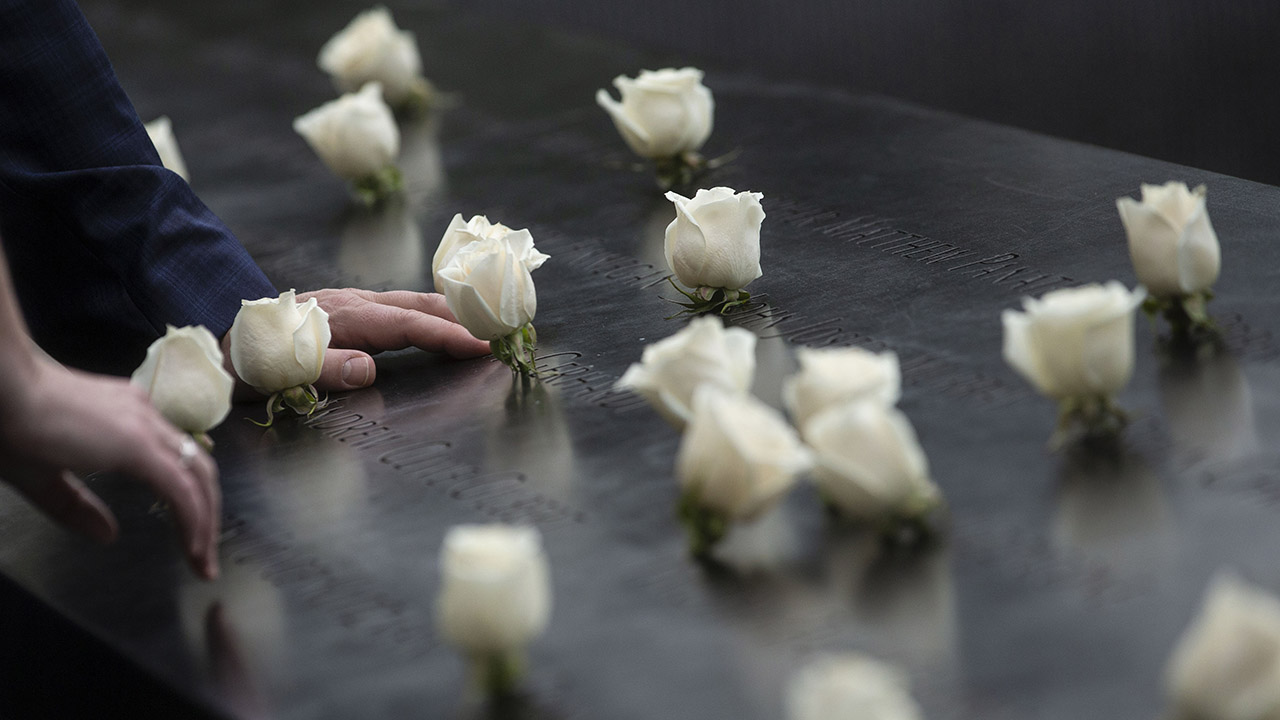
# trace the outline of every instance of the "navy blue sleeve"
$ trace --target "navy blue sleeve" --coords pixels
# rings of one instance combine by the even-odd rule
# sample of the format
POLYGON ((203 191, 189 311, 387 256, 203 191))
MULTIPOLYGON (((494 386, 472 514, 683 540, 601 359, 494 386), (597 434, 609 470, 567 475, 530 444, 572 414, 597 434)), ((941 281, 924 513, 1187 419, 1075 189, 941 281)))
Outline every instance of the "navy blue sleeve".
POLYGON ((37 342, 54 357, 72 365, 105 372, 127 373, 141 361, 146 347, 167 325, 204 324, 219 338, 228 330, 243 300, 275 295, 276 291, 230 230, 201 202, 181 178, 164 168, 132 105, 120 85, 97 38, 73 0, 0 0, 0 232, 26 319, 37 342))

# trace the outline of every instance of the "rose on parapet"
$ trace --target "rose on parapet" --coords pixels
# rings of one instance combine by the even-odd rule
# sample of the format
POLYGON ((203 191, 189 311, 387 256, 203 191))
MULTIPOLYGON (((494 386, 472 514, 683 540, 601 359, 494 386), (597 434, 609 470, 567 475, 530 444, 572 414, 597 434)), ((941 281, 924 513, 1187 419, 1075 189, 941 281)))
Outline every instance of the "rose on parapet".
POLYGON ((906 675, 900 670, 859 654, 824 654, 806 663, 792 676, 787 693, 787 720, 922 720, 924 715, 909 693, 906 675))
POLYGON ((890 407, 897 403, 901 393, 901 373, 897 355, 890 351, 877 354, 860 348, 802 348, 797 349, 796 356, 800 366, 799 372, 785 380, 782 388, 784 401, 797 427, 804 433, 805 423, 824 409, 860 400, 869 400, 890 407))
POLYGON ((479 215, 473 216, 469 221, 465 221, 459 212, 453 217, 442 238, 433 257, 432 266, 433 280, 437 289, 443 285, 439 271, 463 248, 485 239, 495 238, 504 242, 530 272, 539 268, 550 256, 540 252, 535 248, 533 238, 528 229, 514 230, 500 223, 491 223, 486 216, 479 215))
POLYGON ((1179 641, 1166 668, 1166 681, 1170 697, 1180 720, 1272 720, 1280 716, 1280 599, 1241 580, 1230 572, 1215 577, 1206 593, 1201 611, 1179 641))
POLYGON ((168 116, 161 116, 143 125, 164 166, 187 181, 191 180, 186 165, 172 128, 172 122, 168 116))
POLYGON ((455 247, 445 263, 435 272, 437 290, 444 294, 448 307, 460 323, 476 338, 489 341, 495 357, 526 378, 536 376, 536 332, 532 324, 537 308, 536 290, 529 266, 539 267, 548 257, 533 250, 530 237, 527 247, 522 241, 512 242, 510 233, 489 235, 455 247))
POLYGON ((547 627, 551 609, 551 592, 548 563, 542 548, 541 537, 536 528, 495 524, 455 526, 446 533, 440 556, 441 587, 436 610, 438 628, 442 636, 470 660, 474 676, 485 692, 491 695, 509 694, 517 688, 524 673, 524 654, 528 644, 547 627))
POLYGON ((267 402, 268 426, 273 421, 275 413, 287 407, 302 415, 310 414, 322 404, 314 385, 320 374, 325 353, 331 337, 327 313, 319 307, 314 297, 303 303, 296 303, 295 293, 292 289, 275 298, 244 300, 229 332, 230 356, 235 371, 242 380, 269 398, 267 402))
POLYGON ((414 34, 400 29, 386 7, 378 6, 361 12, 344 28, 323 45, 317 59, 318 66, 329 75, 340 92, 354 92, 370 82, 380 82, 382 95, 389 106, 398 109, 421 109, 429 105, 434 93, 432 86, 422 75, 421 57, 414 34))
POLYGON ((334 174, 352 183, 358 199, 367 204, 373 204, 402 188, 401 174, 395 163, 399 148, 399 130, 391 111, 382 98, 380 82, 366 83, 358 92, 349 93, 322 105, 295 119, 293 127, 334 174))
POLYGON ((725 328, 718 317, 703 317, 692 319, 684 329, 645 348, 640 362, 632 364, 616 384, 618 388, 632 390, 644 397, 666 420, 678 428, 684 428, 692 415, 694 392, 700 385, 710 384, 732 393, 745 394, 749 392, 754 374, 756 336, 744 328, 725 328))
POLYGON ((692 416, 685 430, 677 453, 675 471, 682 490, 678 513, 688 531, 691 551, 695 557, 708 557, 715 544, 725 535, 732 523, 754 520, 781 500, 794 485, 798 475, 813 466, 811 454, 779 413, 748 394, 727 392, 712 384, 702 384, 695 390, 692 416))
POLYGON ((221 423, 230 411, 234 380, 224 367, 224 358, 218 342, 207 328, 200 326, 175 327, 167 326, 166 334, 149 345, 144 361, 131 375, 131 383, 145 389, 153 404, 170 423, 191 434, 207 448, 213 445, 206 433, 221 423))
POLYGON ((679 69, 642 70, 635 79, 620 74, 612 81, 622 100, 616 100, 604 89, 597 90, 596 101, 609 114, 622 138, 635 154, 655 162, 659 183, 664 189, 689 183, 708 164, 698 152, 710 135, 713 126, 714 100, 710 90, 701 83, 705 73, 696 68, 688 67, 679 69))
POLYGON ((831 406, 809 419, 804 429, 804 436, 815 456, 814 478, 820 494, 830 509, 840 516, 872 526, 886 538, 910 541, 932 533, 931 517, 942 505, 941 493, 930 477, 927 459, 910 422, 903 413, 873 397, 831 406))
POLYGON ((1206 310, 1206 302, 1212 298, 1212 286, 1219 276, 1221 260, 1218 239, 1210 221, 1206 205, 1206 189, 1203 184, 1190 191, 1185 183, 1171 181, 1163 185, 1141 184, 1141 201, 1124 196, 1116 200, 1116 205, 1126 232, 1130 254, 1137 277, 1150 294, 1143 306, 1151 315, 1161 311, 1176 331, 1183 332, 1192 329, 1210 329, 1212 324, 1206 310))
POLYGON ((699 189, 691 199, 674 192, 666 192, 666 198, 674 203, 676 215, 665 231, 664 254, 668 265, 679 282, 691 290, 676 288, 688 301, 679 303, 686 313, 723 312, 747 302, 751 295, 742 288, 763 275, 760 263, 760 233, 765 214, 761 203, 762 193, 738 192, 726 187, 699 189))
POLYGON ((1007 363, 1041 392, 1059 403, 1059 426, 1052 443, 1059 444, 1074 424, 1080 423, 1089 434, 1109 434, 1119 431, 1127 420, 1114 402, 1114 395, 1127 384, 1132 374, 1134 362, 1134 336, 1133 313, 1147 295, 1141 286, 1131 292, 1115 280, 1104 285, 1094 284, 1051 291, 1038 299, 1025 298, 1023 311, 1006 310, 1002 315, 1004 332, 1003 355, 1007 363))

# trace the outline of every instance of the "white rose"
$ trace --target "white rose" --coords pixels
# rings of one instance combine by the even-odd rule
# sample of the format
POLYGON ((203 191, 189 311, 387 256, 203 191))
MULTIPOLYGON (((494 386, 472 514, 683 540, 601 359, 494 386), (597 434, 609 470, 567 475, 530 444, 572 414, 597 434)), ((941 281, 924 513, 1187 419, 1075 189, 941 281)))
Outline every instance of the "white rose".
POLYGON ((531 322, 536 313, 537 300, 534 282, 522 255, 501 237, 487 237, 459 248, 437 274, 439 284, 436 289, 444 294, 449 308, 460 323, 476 338, 489 341, 500 340, 531 322))
POLYGON ((1203 185, 1189 191, 1185 183, 1169 182, 1162 186, 1142 184, 1140 202, 1128 197, 1117 198, 1116 204, 1127 235, 1131 257, 1139 281, 1155 297, 1179 296, 1208 290, 1218 278, 1220 267, 1220 246, 1206 209, 1206 191, 1203 185))
POLYGON ((692 416, 682 438, 676 460, 676 474, 683 490, 692 496, 698 505, 735 521, 750 521, 777 503, 795 483, 797 475, 809 469, 812 463, 809 453, 780 414, 750 395, 725 392, 714 385, 704 384, 695 391, 692 416))
POLYGON ((341 31, 324 44, 317 59, 318 66, 332 77, 336 87, 342 92, 352 92, 373 81, 381 83, 381 90, 386 102, 392 105, 399 105, 421 90, 424 81, 421 74, 421 58, 413 32, 399 30, 387 8, 379 6, 360 13, 341 31))
POLYGON ((178 328, 168 325, 166 334, 150 345, 143 363, 132 373, 131 382, 146 390, 153 404, 169 422, 188 433, 197 434, 204 433, 220 424, 229 413, 234 380, 223 366, 223 354, 215 337, 203 325, 178 328))
POLYGON ((763 194, 751 192, 736 193, 732 188, 718 187, 710 190, 699 189, 691 200, 671 191, 664 196, 675 204, 676 217, 666 228, 664 249, 667 262, 679 281, 689 288, 705 287, 739 290, 763 274, 760 265, 760 231, 765 214, 760 202, 763 194))
POLYGON ((162 116, 145 124, 144 127, 162 162, 163 166, 189 182, 189 177, 187 168, 173 132, 171 120, 166 116, 162 116))
POLYGON ((1104 285, 1094 284, 1052 291, 1038 299, 1026 298, 1023 312, 1007 310, 1002 315, 1004 334, 1003 354, 1006 361, 1044 394, 1056 399, 1109 395, 1123 387, 1130 380, 1134 359, 1133 312, 1146 295, 1141 286, 1131 292, 1114 280, 1104 285))
POLYGON ((399 150, 399 131, 391 111, 382 98, 379 82, 365 84, 358 92, 344 95, 337 99, 324 104, 295 119, 293 127, 307 142, 333 173, 347 180, 358 180, 373 176, 392 164, 399 150))
POLYGON ((927 460, 911 424, 904 414, 895 408, 872 401, 859 401, 829 408, 810 419, 805 428, 805 438, 816 455, 814 477, 823 497, 847 516, 858 520, 871 521, 899 516, 914 517, 931 510, 940 500, 939 490, 930 478, 927 460))
POLYGON ((875 353, 859 348, 842 348, 816 349, 802 347, 797 350, 800 371, 785 381, 782 389, 784 401, 796 425, 803 430, 807 421, 825 408, 858 400, 871 400, 890 407, 896 404, 901 394, 901 374, 897 356, 894 352, 875 353))
POLYGON ((1178 643, 1166 671, 1166 681, 1175 704, 1186 716, 1211 720, 1274 720, 1280 717, 1280 600, 1228 574, 1216 577, 1207 592, 1202 610, 1178 643))
POLYGON ((617 383, 617 387, 635 391, 646 399, 670 422, 678 428, 684 427, 691 417, 695 390, 703 384, 710 384, 729 392, 745 394, 749 391, 754 374, 756 335, 743 328, 725 328, 718 317, 703 316, 694 319, 682 330, 645 348, 640 363, 633 363, 617 383))
POLYGON ((457 648, 475 656, 499 654, 520 650, 545 629, 551 611, 551 593, 547 560, 543 552, 539 533, 535 528, 500 525, 464 525, 451 528, 446 534, 440 557, 442 584, 437 606, 437 621, 442 635, 457 648))
POLYGON ((260 392, 268 395, 295 387, 305 387, 315 382, 319 377, 325 353, 331 337, 327 314, 312 297, 302 304, 296 303, 294 290, 290 290, 275 298, 265 298, 252 301, 244 300, 229 332, 232 364, 239 377, 260 392))
POLYGON ((642 70, 636 79, 618 75, 612 82, 621 94, 621 102, 614 100, 605 89, 597 90, 596 102, 609 113, 623 139, 636 154, 648 158, 666 158, 697 150, 705 143, 712 130, 714 103, 711 92, 702 83, 703 71, 689 67, 681 69, 642 70))
POLYGON ((787 704, 789 720, 922 720, 923 714, 909 694, 906 677, 901 671, 861 655, 854 654, 834 655, 821 656, 808 663, 793 675, 788 689, 787 704))
POLYGON ((488 221, 487 217, 479 215, 473 216, 470 221, 464 221, 460 213, 455 215, 445 232, 435 253, 432 264, 433 280, 437 289, 442 287, 440 272, 457 253, 461 249, 481 240, 489 238, 496 238, 506 243, 511 250, 530 272, 539 268, 550 256, 535 250, 533 237, 527 229, 514 230, 500 223, 495 224, 488 221))

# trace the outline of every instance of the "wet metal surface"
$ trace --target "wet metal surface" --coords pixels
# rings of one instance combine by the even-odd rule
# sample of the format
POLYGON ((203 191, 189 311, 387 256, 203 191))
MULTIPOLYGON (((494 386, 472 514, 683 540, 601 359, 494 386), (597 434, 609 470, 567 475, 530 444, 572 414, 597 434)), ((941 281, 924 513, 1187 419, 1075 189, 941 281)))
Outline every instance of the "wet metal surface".
POLYGON ((454 97, 453 106, 405 129, 406 199, 374 211, 358 210, 289 126, 292 118, 333 95, 313 56, 356 9, 343 3, 197 4, 95 0, 84 5, 144 118, 170 114, 198 193, 236 230, 279 287, 337 285, 429 289, 433 248, 455 211, 529 229, 551 259, 537 274, 542 365, 558 374, 526 392, 491 360, 456 362, 413 350, 382 357, 376 387, 336 398, 323 413, 264 432, 241 418, 262 412, 244 405, 214 434, 225 491, 223 578, 204 585, 187 573, 147 493, 110 477, 92 481, 122 519, 121 542, 102 549, 53 527, 6 493, 0 503, 0 569, 202 707, 234 718, 475 717, 482 711, 466 689, 463 665, 432 628, 439 543, 451 524, 500 520, 538 525, 552 566, 555 605, 549 631, 533 645, 525 716, 557 718, 779 718, 788 673, 814 651, 859 649, 905 666, 918 699, 932 720, 1131 720, 1160 714, 1162 666, 1213 572, 1229 565, 1268 589, 1280 590, 1276 433, 1280 430, 1280 346, 1275 338, 1280 190, 878 100, 798 86, 763 84, 721 68, 707 73, 718 104, 710 156, 742 148, 742 156, 703 182, 764 192, 763 276, 750 287, 762 299, 732 319, 759 334, 757 394, 776 405, 797 344, 895 349, 903 361, 904 400, 952 513, 943 544, 915 553, 883 554, 869 537, 831 525, 807 485, 755 526, 734 530, 714 571, 689 561, 674 513, 676 433, 635 397, 610 388, 646 344, 678 330, 662 282, 661 232, 674 213, 646 176, 624 169, 632 160, 591 94, 618 73, 685 61, 406 4, 392 7, 400 24, 419 34, 427 74, 454 97), (1209 208, 1223 245, 1224 269, 1212 310, 1224 329, 1225 349, 1198 354, 1164 348, 1148 323, 1138 322, 1138 370, 1120 400, 1135 418, 1116 453, 1045 450, 1056 411, 1001 362, 999 313, 1028 293, 1112 277, 1134 284, 1113 198, 1170 178, 1209 184, 1209 208))

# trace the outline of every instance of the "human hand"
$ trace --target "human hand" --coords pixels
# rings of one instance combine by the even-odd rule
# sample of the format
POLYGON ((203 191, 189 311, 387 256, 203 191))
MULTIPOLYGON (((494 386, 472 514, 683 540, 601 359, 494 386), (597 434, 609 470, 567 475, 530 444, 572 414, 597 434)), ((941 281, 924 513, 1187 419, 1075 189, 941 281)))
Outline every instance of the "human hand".
POLYGON ((376 369, 371 353, 415 347, 427 351, 442 352, 459 359, 479 357, 490 353, 489 342, 476 339, 458 323, 440 294, 405 291, 376 292, 359 289, 323 289, 297 295, 299 303, 313 297, 328 314, 332 337, 316 387, 321 390, 336 391, 366 387, 374 381, 376 369))
POLYGON ((221 507, 216 464, 189 437, 165 421, 142 390, 123 380, 68 370, 47 359, 39 359, 29 380, 11 390, 10 404, 0 416, 0 476, 52 519, 103 543, 114 541, 119 529, 113 513, 75 474, 97 471, 119 472, 146 483, 175 509, 185 554, 196 573, 210 580, 218 575, 217 545, 221 507))

